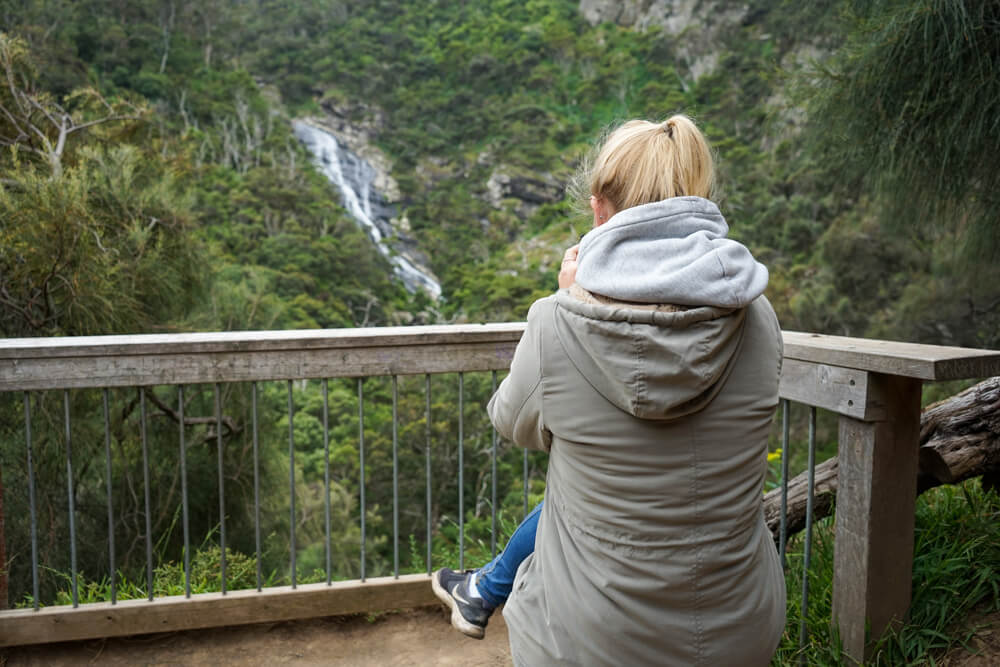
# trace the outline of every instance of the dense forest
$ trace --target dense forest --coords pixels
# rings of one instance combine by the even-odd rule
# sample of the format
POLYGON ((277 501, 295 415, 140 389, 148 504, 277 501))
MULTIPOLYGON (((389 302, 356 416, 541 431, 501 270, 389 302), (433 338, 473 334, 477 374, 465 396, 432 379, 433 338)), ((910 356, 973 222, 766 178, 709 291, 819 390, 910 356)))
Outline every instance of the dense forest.
MULTIPOLYGON (((785 329, 979 347, 1000 347, 1000 269, 996 262, 1000 128, 1000 10, 995 3, 880 0, 618 3, 565 0, 459 0, 412 3, 393 0, 0 0, 0 335, 7 337, 315 328, 522 320, 532 300, 553 292, 560 255, 590 224, 566 188, 593 141, 614 121, 687 112, 706 130, 720 161, 720 204, 732 230, 772 272, 768 294, 785 329), (441 299, 405 289, 293 134, 292 120, 331 118, 358 129, 388 162, 396 214, 442 284, 441 299), (688 21, 659 21, 664 5, 688 21)), ((357 577, 359 385, 329 382, 329 444, 323 440, 324 397, 319 384, 260 387, 265 574, 272 581, 287 581, 287 403, 293 395, 301 578, 323 567, 323 476, 330 465, 336 577, 357 577)), ((141 582, 145 562, 139 422, 150 411, 155 548, 162 559, 156 593, 175 592, 181 540, 172 387, 110 392, 118 564, 122 579, 141 582)), ((414 509, 403 516, 404 569, 422 570, 424 433, 433 433, 435 567, 457 551, 454 487, 457 381, 436 378, 431 423, 425 421, 422 380, 400 380, 401 494, 414 509)), ((68 588, 61 394, 32 397, 43 542, 45 603, 68 588)), ((74 392, 69 399, 80 445, 74 479, 83 561, 106 568, 103 399, 100 392, 74 392)), ((391 520, 391 381, 380 377, 364 381, 369 462, 369 575, 390 572, 395 550, 383 529, 391 520)), ((4 481, 12 605, 30 594, 22 397, 4 396, 0 422, 0 468, 4 481)), ((222 386, 226 415, 227 514, 234 562, 254 551, 249 455, 250 387, 222 386)), ((491 431, 481 409, 495 379, 464 377, 467 534, 478 557, 488 553, 491 431)), ((531 488, 522 488, 520 453, 503 449, 498 503, 507 523, 518 520, 525 494, 540 497, 545 458, 530 458, 531 488)), ((214 426, 190 427, 189 484, 205 508, 216 502, 214 426)), ((192 534, 209 564, 218 518, 193 516, 192 534)), ((214 388, 193 386, 185 391, 186 414, 212 415, 214 388)), ((252 567, 231 569, 238 585, 252 586, 252 567)), ((97 590, 102 574, 87 570, 97 590)))

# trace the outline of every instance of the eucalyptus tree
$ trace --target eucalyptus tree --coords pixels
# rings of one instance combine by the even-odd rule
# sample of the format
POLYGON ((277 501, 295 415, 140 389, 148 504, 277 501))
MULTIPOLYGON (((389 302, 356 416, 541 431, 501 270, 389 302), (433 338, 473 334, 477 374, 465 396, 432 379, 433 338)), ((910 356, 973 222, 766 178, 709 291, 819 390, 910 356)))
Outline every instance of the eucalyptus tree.
POLYGON ((847 15, 851 28, 845 45, 818 74, 811 114, 830 158, 841 165, 840 173, 851 188, 860 182, 872 185, 888 208, 884 220, 902 230, 918 229, 933 241, 936 230, 961 230, 972 254, 987 258, 1000 250, 1000 154, 995 149, 1000 141, 1000 2, 976 0, 848 0, 847 15))

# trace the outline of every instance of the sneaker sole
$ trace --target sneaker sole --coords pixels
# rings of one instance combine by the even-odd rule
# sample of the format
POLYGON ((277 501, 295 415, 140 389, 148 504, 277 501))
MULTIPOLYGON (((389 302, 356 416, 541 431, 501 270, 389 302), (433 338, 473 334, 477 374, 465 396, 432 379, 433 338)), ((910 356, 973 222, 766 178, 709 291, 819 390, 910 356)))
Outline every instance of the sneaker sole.
POLYGON ((465 635, 477 639, 483 639, 485 634, 485 628, 477 626, 467 621, 462 615, 455 601, 449 592, 439 585, 438 580, 438 574, 436 571, 432 577, 432 590, 439 599, 451 609, 451 623, 453 627, 465 635))

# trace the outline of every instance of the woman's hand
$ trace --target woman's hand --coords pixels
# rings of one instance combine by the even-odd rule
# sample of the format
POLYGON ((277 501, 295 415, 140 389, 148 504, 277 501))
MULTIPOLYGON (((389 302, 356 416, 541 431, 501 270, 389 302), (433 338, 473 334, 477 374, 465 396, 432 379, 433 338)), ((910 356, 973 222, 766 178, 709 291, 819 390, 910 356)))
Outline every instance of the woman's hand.
POLYGON ((564 289, 570 287, 575 281, 575 276, 577 269, 577 260, 579 249, 579 243, 567 249, 562 260, 561 267, 558 277, 558 284, 560 289, 564 289))

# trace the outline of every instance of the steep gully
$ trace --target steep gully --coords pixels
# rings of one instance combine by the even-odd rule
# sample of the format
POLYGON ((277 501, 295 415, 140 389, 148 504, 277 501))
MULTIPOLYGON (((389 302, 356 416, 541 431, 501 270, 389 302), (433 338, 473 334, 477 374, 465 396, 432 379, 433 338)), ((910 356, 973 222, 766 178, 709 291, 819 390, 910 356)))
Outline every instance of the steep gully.
POLYGON ((441 297, 441 286, 430 272, 409 255, 402 243, 394 239, 397 235, 391 223, 394 209, 374 187, 376 172, 372 166, 340 144, 334 135, 320 128, 305 122, 297 120, 292 123, 295 135, 312 155, 316 165, 339 191, 346 210, 367 234, 381 254, 392 264, 394 273, 409 291, 424 290, 435 300, 441 297))

